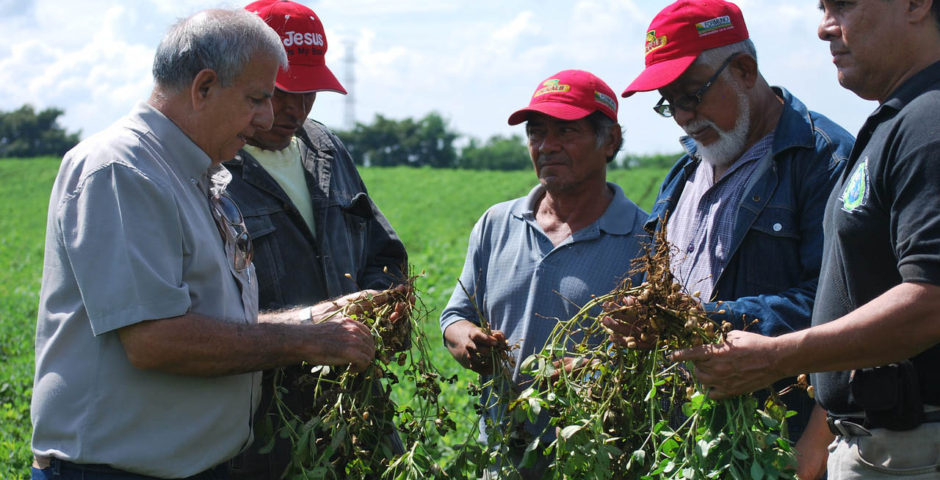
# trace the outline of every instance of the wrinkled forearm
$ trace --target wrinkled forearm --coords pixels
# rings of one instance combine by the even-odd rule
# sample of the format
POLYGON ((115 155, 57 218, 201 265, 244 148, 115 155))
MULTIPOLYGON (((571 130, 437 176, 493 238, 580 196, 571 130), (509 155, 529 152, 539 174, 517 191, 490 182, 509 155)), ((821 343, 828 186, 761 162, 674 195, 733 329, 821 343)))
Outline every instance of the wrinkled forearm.
POLYGON ((849 370, 883 365, 907 359, 940 343, 940 286, 924 284, 902 283, 845 316, 827 323, 782 336, 776 350, 781 354, 774 357, 777 364, 791 375, 808 372, 849 370))
POLYGON ((314 340, 302 326, 280 323, 239 324, 222 321, 197 314, 190 313, 183 316, 142 322, 119 330, 120 339, 132 364, 138 368, 176 374, 207 377, 251 372, 299 362, 315 348, 314 340))

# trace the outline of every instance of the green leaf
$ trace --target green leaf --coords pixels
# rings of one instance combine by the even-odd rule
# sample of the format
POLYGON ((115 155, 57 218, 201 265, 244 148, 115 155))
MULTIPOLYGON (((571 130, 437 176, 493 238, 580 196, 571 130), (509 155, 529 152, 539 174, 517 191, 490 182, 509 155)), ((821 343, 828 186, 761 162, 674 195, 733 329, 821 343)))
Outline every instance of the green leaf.
POLYGON ((573 435, 579 431, 584 427, 580 425, 570 425, 563 428, 559 434, 563 439, 568 440, 573 435))
POLYGON ((521 363, 520 367, 521 371, 526 372, 531 372, 533 364, 538 360, 538 356, 535 354, 529 356, 521 363))
POLYGON ((750 471, 751 479, 754 480, 761 480, 764 476, 764 471, 756 459, 751 465, 750 471))
POLYGON ((527 444, 524 454, 519 466, 525 468, 534 466, 538 459, 538 455, 537 451, 540 445, 540 439, 536 438, 527 444))
POLYGON ((535 423, 541 411, 541 404, 537 398, 528 398, 528 407, 529 405, 528 414, 528 418, 530 422, 535 423))
POLYGON ((653 399, 656 398, 657 394, 657 389, 654 385, 648 392, 644 398, 644 402, 648 402, 653 399))

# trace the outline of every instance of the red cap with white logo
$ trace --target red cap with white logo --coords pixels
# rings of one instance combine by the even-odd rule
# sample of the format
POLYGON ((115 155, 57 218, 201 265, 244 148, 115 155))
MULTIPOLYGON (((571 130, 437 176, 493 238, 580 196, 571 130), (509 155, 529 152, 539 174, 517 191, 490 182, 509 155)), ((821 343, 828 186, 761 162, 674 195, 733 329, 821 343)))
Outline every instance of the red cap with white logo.
POLYGON ((743 41, 750 38, 741 11, 734 3, 718 0, 680 0, 664 8, 651 22, 645 39, 645 70, 627 87, 622 96, 627 97, 638 91, 647 91, 659 89, 675 81, 695 60, 703 51, 743 41))
POLYGON ((325 64, 325 56, 327 49, 327 40, 322 23, 313 10, 300 4, 286 0, 260 0, 247 5, 245 9, 258 15, 280 36, 287 53, 289 65, 288 69, 279 71, 276 80, 276 87, 290 93, 302 93, 322 91, 333 91, 344 94, 348 93, 325 64))
POLYGON ((550 77, 539 84, 532 96, 528 106, 513 113, 509 118, 508 123, 514 125, 527 121, 529 113, 536 112, 564 120, 578 120, 587 116, 598 110, 617 123, 618 102, 614 92, 603 80, 587 71, 579 70, 565 70, 550 77))

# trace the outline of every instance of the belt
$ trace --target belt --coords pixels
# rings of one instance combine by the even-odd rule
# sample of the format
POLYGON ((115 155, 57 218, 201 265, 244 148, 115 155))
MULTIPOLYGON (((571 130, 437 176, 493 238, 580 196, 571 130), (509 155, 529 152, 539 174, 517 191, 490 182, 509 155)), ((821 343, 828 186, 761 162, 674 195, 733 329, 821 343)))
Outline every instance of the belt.
MULTIPOLYGON (((100 473, 115 473, 142 479, 155 479, 155 477, 131 473, 123 470, 117 469, 106 464, 83 464, 75 463, 48 456, 34 456, 33 467, 42 470, 51 467, 54 472, 58 473, 63 470, 67 470, 100 473)), ((220 478, 216 475, 222 471, 228 471, 230 467, 230 462, 223 462, 223 463, 185 479, 197 480, 201 479, 220 478)))
MULTIPOLYGON (((879 428, 869 424, 864 417, 852 417, 828 415, 826 420, 830 431, 834 435, 847 437, 852 436, 871 436, 870 428, 879 428)), ((921 423, 929 423, 940 422, 940 410, 935 410, 931 411, 925 412, 921 423)))

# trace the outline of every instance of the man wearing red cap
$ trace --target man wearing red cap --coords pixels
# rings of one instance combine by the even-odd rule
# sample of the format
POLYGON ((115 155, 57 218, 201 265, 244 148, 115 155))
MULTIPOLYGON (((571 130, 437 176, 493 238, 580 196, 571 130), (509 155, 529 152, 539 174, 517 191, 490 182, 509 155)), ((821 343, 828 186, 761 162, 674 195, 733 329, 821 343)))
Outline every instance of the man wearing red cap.
MULTIPOLYGON (((247 145, 225 164, 234 176, 227 190, 242 211, 254 246, 259 294, 259 308, 263 311, 276 311, 291 307, 304 306, 366 289, 386 289, 403 279, 407 261, 404 246, 380 210, 372 201, 344 144, 322 124, 307 118, 319 91, 347 93, 324 62, 328 44, 321 20, 314 11, 296 2, 277 0, 260 0, 244 7, 259 16, 278 34, 287 52, 289 67, 278 72, 272 102, 275 119, 270 130, 259 130, 247 140, 247 145)), ((271 453, 258 453, 270 441, 272 421, 275 432, 281 426, 270 407, 273 396, 273 371, 266 371, 262 385, 262 397, 255 421, 259 439, 235 463, 234 478, 279 479, 291 461, 291 443, 278 435, 271 453)), ((297 378, 307 372, 299 365, 284 369, 281 385, 288 389, 281 399, 298 415, 314 406, 312 393, 295 387, 297 378)))
MULTIPOLYGON (((680 0, 664 8, 651 22, 645 40, 645 68, 623 93, 624 98, 638 91, 658 90, 663 96, 653 108, 660 116, 673 118, 686 134, 681 141, 687 152, 666 176, 646 227, 651 230, 666 228, 667 240, 675 247, 671 269, 688 293, 699 292, 703 308, 715 322, 729 321, 737 329, 747 329, 770 337, 808 327, 819 274, 823 242, 822 221, 826 197, 843 168, 853 144, 853 136, 827 118, 809 110, 785 89, 768 85, 758 70, 757 57, 739 7, 721 0, 680 0)), ((798 389, 783 399, 798 415, 787 420, 791 441, 801 438, 815 403, 798 389)), ((828 435, 818 413, 814 428, 797 450, 823 454, 828 435)), ((778 390, 796 382, 788 378, 775 385, 778 390)), ((610 328, 624 333, 630 331, 611 321, 610 328)), ((804 462, 822 466, 822 457, 804 462)))
POLYGON ((794 372, 811 372, 817 400, 828 412, 827 422, 837 439, 829 448, 828 478, 833 480, 902 478, 923 480, 940 478, 940 134, 940 3, 936 0, 863 0, 848 2, 823 0, 818 36, 828 44, 839 83, 862 98, 880 102, 863 126, 844 172, 828 198, 824 220, 825 250, 811 328, 772 338, 736 331, 722 348, 694 349, 676 353, 677 361, 694 360, 700 381, 712 387, 712 397, 721 398, 758 388, 794 372))
MULTIPOLYGON (((565 70, 539 83, 528 106, 509 116, 510 126, 525 122, 529 151, 539 183, 527 196, 492 206, 479 220, 471 233, 466 261, 458 284, 440 318, 446 347, 460 364, 485 376, 491 373, 489 349, 502 342, 519 347, 510 352, 516 359, 512 380, 517 386, 525 379, 520 376, 520 361, 543 348, 557 322, 571 318, 592 296, 611 292, 626 275, 631 262, 638 252, 645 213, 625 196, 620 186, 606 181, 606 168, 623 143, 617 117, 617 98, 611 89, 599 78, 582 70, 565 70), (493 331, 489 336, 479 328, 484 318, 493 331)), ((527 444, 537 436, 547 443, 555 436, 545 417, 526 425, 526 434, 507 446, 512 454, 487 470, 488 477, 516 467, 527 444)), ((481 440, 487 441, 487 429, 501 429, 500 408, 491 400, 501 392, 487 392, 483 397, 487 409, 481 420, 481 440)), ((541 456, 534 467, 521 469, 523 478, 538 479, 551 460, 541 456)))

